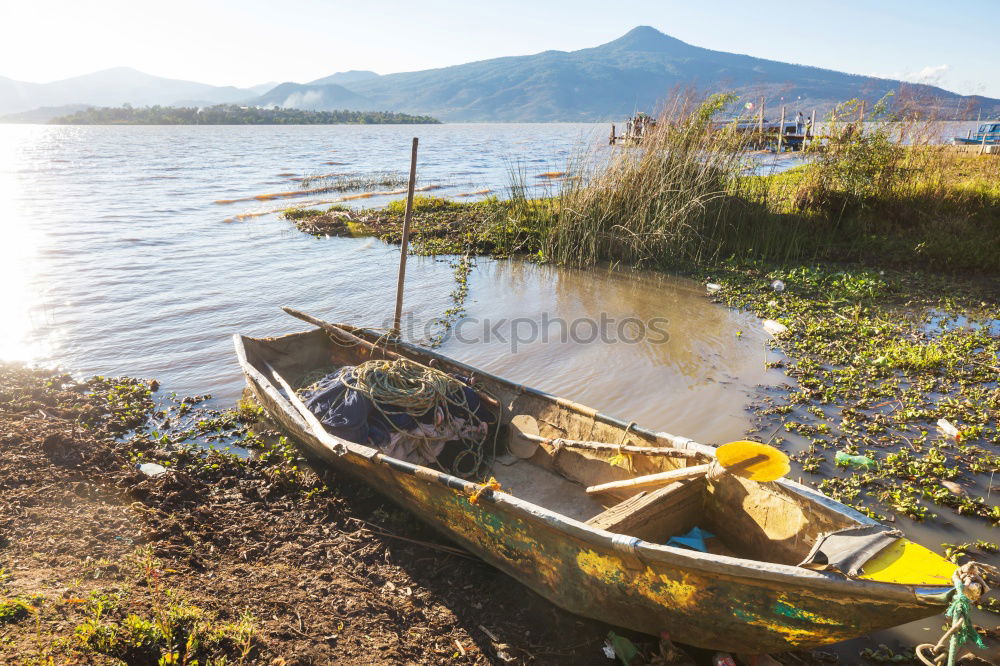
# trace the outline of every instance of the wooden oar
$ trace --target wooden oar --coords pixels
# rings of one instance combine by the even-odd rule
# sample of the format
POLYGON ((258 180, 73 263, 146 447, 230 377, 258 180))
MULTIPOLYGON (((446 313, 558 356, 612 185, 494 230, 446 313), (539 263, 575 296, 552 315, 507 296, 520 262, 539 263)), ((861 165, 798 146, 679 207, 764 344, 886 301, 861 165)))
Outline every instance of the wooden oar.
POLYGON ((268 370, 285 391, 292 405, 306 421, 315 435, 325 446, 338 455, 346 454, 346 448, 343 444, 328 433, 323 425, 301 400, 292 388, 271 365, 265 362, 268 370))
POLYGON ((586 489, 587 494, 596 494, 625 488, 638 489, 668 485, 675 482, 699 477, 707 474, 712 463, 690 467, 686 467, 664 472, 591 486, 586 489))
POLYGON ((707 474, 716 466, 726 473, 761 482, 772 481, 786 475, 790 468, 787 456, 775 448, 758 442, 746 441, 735 441, 719 447, 716 452, 716 461, 708 464, 689 467, 591 486, 586 489, 587 494, 595 494, 625 488, 636 489, 662 486, 678 481, 695 478, 707 474))
POLYGON ((282 306, 282 310, 292 316, 321 328, 331 336, 335 342, 344 346, 359 346, 367 351, 372 355, 378 354, 387 359, 396 359, 403 358, 400 354, 378 346, 359 337, 335 325, 302 312, 290 307, 282 306))
POLYGON ((515 455, 521 458, 530 458, 542 443, 548 443, 556 447, 562 447, 587 450, 617 452, 650 456, 686 458, 703 458, 702 454, 694 451, 668 447, 648 447, 628 445, 621 446, 609 443, 558 438, 547 438, 540 435, 536 419, 530 415, 515 415, 509 422, 508 441, 508 449, 515 455))

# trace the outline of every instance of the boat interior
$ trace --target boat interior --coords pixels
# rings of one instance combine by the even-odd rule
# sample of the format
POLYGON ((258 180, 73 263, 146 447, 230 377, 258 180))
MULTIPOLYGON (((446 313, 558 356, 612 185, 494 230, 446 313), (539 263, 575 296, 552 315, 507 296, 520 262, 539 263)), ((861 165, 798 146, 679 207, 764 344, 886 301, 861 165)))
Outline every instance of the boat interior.
MULTIPOLYGON (((799 564, 823 533, 859 525, 849 516, 807 498, 778 483, 759 483, 728 474, 711 481, 704 476, 644 490, 617 489, 609 493, 587 494, 588 486, 707 462, 702 459, 625 455, 550 445, 543 440, 529 458, 518 458, 503 450, 488 458, 475 481, 494 476, 506 493, 596 528, 662 545, 689 534, 696 527, 701 529, 703 552, 781 564, 799 564)), ((516 414, 529 414, 537 420, 540 436, 652 447, 668 445, 644 431, 638 432, 570 401, 530 391, 491 376, 475 377, 476 387, 496 399, 503 407, 496 439, 504 450, 510 419, 516 414)), ((300 389, 317 370, 357 364, 369 357, 356 348, 333 340, 318 328, 310 332, 265 339, 244 338, 250 359, 266 375, 263 361, 275 368, 290 385, 300 389)), ((392 348, 413 360, 452 373, 467 375, 470 368, 412 346, 400 345, 392 348)), ((370 342, 378 342, 376 334, 344 325, 345 329, 370 342)))

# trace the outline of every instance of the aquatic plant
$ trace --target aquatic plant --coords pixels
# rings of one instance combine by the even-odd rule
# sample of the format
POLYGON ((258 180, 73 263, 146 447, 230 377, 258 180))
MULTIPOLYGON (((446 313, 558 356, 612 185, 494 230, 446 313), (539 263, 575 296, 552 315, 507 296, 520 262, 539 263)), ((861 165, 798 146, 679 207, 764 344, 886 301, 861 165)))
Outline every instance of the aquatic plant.
POLYGON ((428 344, 433 348, 440 346, 455 323, 465 315, 465 303, 469 288, 469 275, 474 264, 467 253, 451 262, 455 283, 455 287, 449 295, 453 305, 444 311, 442 316, 438 318, 433 322, 439 329, 432 335, 428 344))
POLYGON ((405 174, 388 171, 380 171, 366 174, 330 174, 304 177, 301 181, 302 188, 308 188, 310 193, 326 192, 367 191, 379 188, 391 187, 396 188, 405 186, 408 182, 405 174))
MULTIPOLYGON (((439 197, 423 196, 418 195, 413 198, 412 211, 415 214, 423 214, 440 212, 455 208, 461 205, 447 199, 439 197)), ((405 214, 406 204, 406 198, 391 201, 387 204, 385 210, 389 213, 399 215, 405 214)))
POLYGON ((325 213, 319 209, 303 208, 290 208, 282 211, 281 215, 284 219, 293 220, 302 220, 321 216, 325 213))
POLYGON ((781 319, 792 332, 773 344, 787 356, 781 365, 796 384, 766 397, 758 413, 761 432, 785 431, 802 473, 820 475, 813 481, 825 492, 871 516, 882 519, 894 513, 916 520, 929 520, 940 507, 1000 525, 1000 510, 991 499, 992 475, 1000 470, 1000 423, 1000 390, 996 385, 996 360, 1000 355, 1000 341, 987 324, 997 319, 996 301, 988 288, 978 291, 974 282, 958 283, 920 273, 876 272, 827 266, 771 267, 761 266, 714 266, 710 280, 724 285, 713 297, 732 306, 747 308, 763 318, 781 319), (878 465, 864 470, 833 466, 835 451, 872 458, 878 465), (926 312, 962 313, 961 325, 940 321, 929 327, 926 312), (942 417, 957 426, 958 439, 936 427, 942 417), (766 287, 776 279, 783 279, 787 288, 779 294, 766 287))

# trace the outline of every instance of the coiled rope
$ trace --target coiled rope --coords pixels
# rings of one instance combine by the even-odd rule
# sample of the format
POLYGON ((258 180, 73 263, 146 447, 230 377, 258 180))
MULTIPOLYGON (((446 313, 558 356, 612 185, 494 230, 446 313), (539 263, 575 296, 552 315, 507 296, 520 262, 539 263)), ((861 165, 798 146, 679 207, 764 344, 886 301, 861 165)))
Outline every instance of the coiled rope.
MULTIPOLYGON (((474 475, 483 464, 485 443, 489 430, 488 426, 469 405, 463 382, 439 370, 405 359, 371 360, 355 366, 347 366, 340 371, 339 379, 346 387, 366 396, 397 432, 421 441, 425 457, 437 460, 429 451, 429 443, 453 440, 452 434, 430 435, 406 430, 397 426, 391 417, 400 415, 419 416, 433 410, 445 420, 463 418, 465 423, 459 434, 464 447, 453 460, 450 470, 446 470, 437 462, 439 468, 464 478, 474 475)), ((494 455, 496 446, 497 427, 494 431, 494 455)))

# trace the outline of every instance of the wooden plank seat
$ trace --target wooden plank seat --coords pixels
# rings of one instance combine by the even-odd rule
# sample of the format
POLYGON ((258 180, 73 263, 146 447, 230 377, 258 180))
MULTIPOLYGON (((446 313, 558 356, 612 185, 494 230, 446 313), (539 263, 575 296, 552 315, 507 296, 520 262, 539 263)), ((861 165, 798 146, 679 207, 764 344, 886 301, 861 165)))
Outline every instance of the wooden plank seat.
POLYGON ((684 534, 697 524, 702 515, 705 499, 706 481, 703 477, 678 482, 650 491, 643 491, 609 508, 588 520, 587 525, 611 532, 629 535, 655 543, 664 543, 672 536, 684 534))

